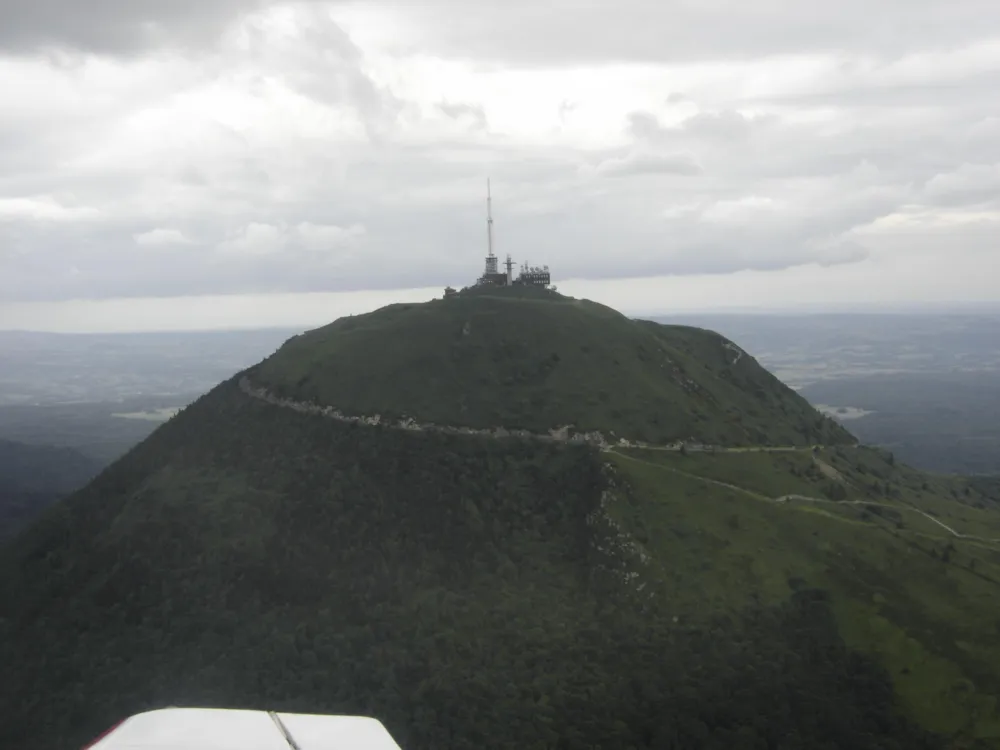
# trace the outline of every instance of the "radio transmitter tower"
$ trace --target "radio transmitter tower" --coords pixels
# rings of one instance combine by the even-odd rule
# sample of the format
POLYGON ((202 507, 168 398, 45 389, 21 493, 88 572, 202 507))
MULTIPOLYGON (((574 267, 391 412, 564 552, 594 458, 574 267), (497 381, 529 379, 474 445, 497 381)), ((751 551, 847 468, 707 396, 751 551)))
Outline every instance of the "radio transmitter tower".
POLYGON ((490 178, 487 178, 487 224, 488 254, 486 261, 485 275, 489 275, 498 273, 498 265, 496 256, 494 252, 494 239, 493 228, 492 205, 490 178))
POLYGON ((478 282, 480 285, 485 284, 506 286, 511 284, 511 269, 512 263, 508 257, 506 272, 500 270, 494 247, 494 236, 492 208, 491 185, 488 177, 487 184, 487 229, 488 251, 485 261, 485 270, 478 282))
POLYGON ((534 267, 524 264, 517 278, 514 277, 514 262, 508 253, 502 270, 494 247, 494 221, 492 215, 492 206, 491 183, 488 177, 487 182, 487 229, 488 255, 486 256, 484 274, 476 281, 477 285, 506 286, 522 285, 546 287, 550 286, 551 280, 548 266, 534 267))

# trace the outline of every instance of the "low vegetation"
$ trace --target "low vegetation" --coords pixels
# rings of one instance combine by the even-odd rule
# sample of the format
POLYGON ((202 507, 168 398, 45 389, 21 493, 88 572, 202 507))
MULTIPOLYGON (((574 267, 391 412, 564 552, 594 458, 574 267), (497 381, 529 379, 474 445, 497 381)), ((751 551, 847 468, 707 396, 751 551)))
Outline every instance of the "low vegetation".
POLYGON ((948 735, 1000 741, 1000 644, 995 603, 1000 590, 1000 513, 989 499, 971 490, 965 504, 950 495, 952 489, 965 498, 965 481, 937 479, 937 486, 917 484, 918 472, 895 466, 876 450, 842 449, 787 455, 762 453, 689 455, 634 450, 614 454, 614 461, 633 487, 630 504, 617 506, 624 527, 643 540, 655 565, 648 573, 668 591, 680 617, 696 618, 741 607, 749 601, 773 604, 786 600, 789 589, 816 588, 829 592, 839 630, 849 646, 874 658, 888 671, 901 705, 927 728, 948 735), (836 467, 843 493, 832 492, 829 475, 817 467, 817 460, 828 469, 836 467), (958 538, 933 521, 941 523, 975 539, 958 538))
POLYGON ((540 431, 572 424, 577 431, 601 431, 619 438, 664 443, 681 439, 694 439, 722 445, 852 443, 854 439, 833 420, 823 416, 726 339, 710 331, 631 320, 610 308, 549 293, 540 299, 526 291, 521 295, 467 294, 423 304, 396 304, 366 315, 349 317, 293 338, 251 372, 253 381, 282 396, 332 406, 354 415, 410 416, 418 421, 480 428, 500 426, 540 431))

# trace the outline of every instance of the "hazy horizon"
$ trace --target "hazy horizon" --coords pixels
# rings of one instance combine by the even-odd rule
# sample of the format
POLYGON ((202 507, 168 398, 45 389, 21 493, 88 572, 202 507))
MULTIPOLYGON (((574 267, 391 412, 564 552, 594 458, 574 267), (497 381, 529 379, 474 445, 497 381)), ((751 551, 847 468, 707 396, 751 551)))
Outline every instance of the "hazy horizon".
MULTIPOLYGON (((139 300, 79 301, 52 304, 32 303, 29 310, 17 310, 15 305, 0 303, 0 332, 16 332, 78 334, 238 331, 293 329, 323 325, 344 316, 367 313, 389 304, 422 302, 442 296, 442 288, 421 290, 401 290, 397 292, 360 292, 351 294, 271 295, 230 295, 226 297, 139 300), (183 322, 171 322, 179 316, 183 322)), ((610 306, 631 317, 652 317, 676 315, 719 315, 928 314, 1000 314, 1000 302, 988 300, 974 301, 894 302, 789 302, 782 304, 687 305, 670 307, 629 304, 628 295, 574 293, 574 285, 569 284, 558 289, 569 296, 588 299, 610 306)))

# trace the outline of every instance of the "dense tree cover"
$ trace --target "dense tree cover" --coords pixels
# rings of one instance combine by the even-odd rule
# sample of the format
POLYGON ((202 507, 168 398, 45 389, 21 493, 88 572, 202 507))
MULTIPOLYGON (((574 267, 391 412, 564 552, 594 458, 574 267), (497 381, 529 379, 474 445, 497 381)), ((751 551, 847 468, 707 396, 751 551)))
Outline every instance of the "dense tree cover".
POLYGON ((404 748, 921 748, 941 745, 896 717, 888 676, 843 646, 823 592, 803 589, 778 606, 757 606, 713 619, 674 621, 668 588, 637 594, 610 571, 622 561, 587 515, 598 511, 606 481, 598 454, 584 447, 423 434, 351 426, 262 404, 240 393, 234 379, 190 407, 8 546, 0 560, 0 746, 46 748, 76 747, 124 715, 155 706, 186 704, 368 714, 382 719, 404 748))
POLYGON ((61 498, 61 494, 15 490, 0 489, 0 543, 13 536, 26 526, 43 511, 61 498))
POLYGON ((542 431, 571 424, 579 431, 601 430, 605 435, 658 443, 686 438, 719 445, 853 443, 853 437, 833 420, 823 416, 728 340, 708 330, 631 320, 611 309, 589 301, 569 299, 551 292, 541 295, 514 288, 467 293, 422 304, 395 304, 365 315, 347 317, 296 337, 250 372, 254 382, 286 397, 332 406, 352 415, 412 416, 416 421, 481 428, 504 427, 542 431))

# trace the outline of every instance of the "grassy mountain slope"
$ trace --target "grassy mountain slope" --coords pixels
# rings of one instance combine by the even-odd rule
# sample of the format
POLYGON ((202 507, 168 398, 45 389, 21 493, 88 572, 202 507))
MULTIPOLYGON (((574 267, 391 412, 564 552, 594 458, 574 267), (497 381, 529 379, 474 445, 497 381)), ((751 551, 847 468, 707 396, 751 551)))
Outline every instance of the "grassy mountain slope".
POLYGON ((652 561, 644 575, 670 592, 679 617, 695 618, 741 606, 749 599, 777 603, 798 587, 815 587, 829 592, 840 631, 849 646, 876 659, 889 672, 901 706, 925 727, 949 736, 976 737, 1000 747, 1000 620, 996 618, 1000 581, 1000 507, 959 479, 929 477, 889 462, 885 454, 866 448, 839 448, 818 453, 773 454, 755 453, 683 455, 642 450, 617 451, 612 458, 631 486, 631 502, 615 508, 622 525, 645 544, 652 561), (980 539, 957 538, 938 523, 966 535, 980 539), (803 496, 775 503, 787 494, 803 496))
POLYGON ((550 294, 534 296, 501 291, 490 294, 467 294, 423 304, 392 305, 367 315, 343 318, 329 325, 293 338, 251 372, 254 381, 284 396, 335 407, 350 415, 410 416, 418 421, 483 428, 501 426, 541 431, 572 424, 579 431, 600 431, 629 439, 660 443, 686 438, 724 445, 761 444, 851 443, 854 439, 835 422, 818 414, 811 406, 723 337, 705 330, 634 321, 605 306, 550 294))
POLYGON ((268 403, 242 391, 236 376, 200 399, 0 551, 0 746, 76 747, 127 713, 177 703, 375 715, 407 750, 474 747, 583 748, 1000 748, 998 618, 1000 509, 980 485, 917 473, 877 451, 855 447, 754 363, 711 332, 631 322, 604 307, 551 296, 475 294, 413 307, 395 306, 297 337, 248 375, 271 390, 361 414, 405 414, 436 423, 545 429, 565 424, 663 443, 680 436, 718 445, 803 444, 798 450, 709 452, 618 449, 361 426, 268 403), (813 451, 811 429, 823 434, 825 447, 813 451))

